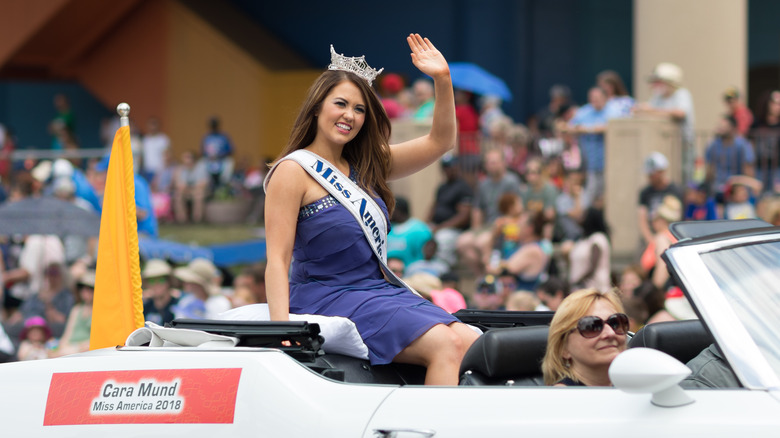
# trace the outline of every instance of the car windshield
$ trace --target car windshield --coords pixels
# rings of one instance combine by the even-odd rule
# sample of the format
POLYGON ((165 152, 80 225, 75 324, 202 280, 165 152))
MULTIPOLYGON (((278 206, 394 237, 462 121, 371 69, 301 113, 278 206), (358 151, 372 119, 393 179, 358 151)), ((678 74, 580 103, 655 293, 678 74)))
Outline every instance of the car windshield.
POLYGON ((780 241, 731 247, 702 254, 702 259, 713 276, 740 320, 748 331, 776 374, 780 377, 780 241))

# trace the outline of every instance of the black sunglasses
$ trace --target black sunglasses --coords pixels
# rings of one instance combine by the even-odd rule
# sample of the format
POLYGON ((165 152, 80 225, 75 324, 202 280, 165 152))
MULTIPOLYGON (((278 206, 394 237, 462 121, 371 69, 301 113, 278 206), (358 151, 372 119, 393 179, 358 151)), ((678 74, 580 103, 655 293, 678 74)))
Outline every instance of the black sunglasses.
POLYGON ((623 335, 627 334, 629 327, 629 320, 627 315, 623 313, 616 313, 611 315, 605 320, 597 316, 585 316, 578 320, 576 328, 584 338, 593 338, 599 335, 603 330, 605 323, 610 326, 617 335, 623 335))

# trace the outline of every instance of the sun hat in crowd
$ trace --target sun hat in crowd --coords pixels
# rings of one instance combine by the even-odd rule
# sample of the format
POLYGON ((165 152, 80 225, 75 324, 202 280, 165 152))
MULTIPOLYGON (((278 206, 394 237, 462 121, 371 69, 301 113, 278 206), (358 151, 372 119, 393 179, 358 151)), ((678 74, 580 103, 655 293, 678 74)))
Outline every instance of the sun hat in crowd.
POLYGON ((96 275, 95 271, 91 270, 88 270, 78 278, 77 282, 77 286, 86 286, 94 288, 95 287, 96 275))
POLYGON ((738 89, 735 87, 731 86, 726 89, 723 94, 723 98, 726 100, 730 100, 739 98, 740 95, 738 89))
POLYGON ((212 282, 219 274, 215 265, 206 259, 200 258, 195 258, 188 265, 174 269, 173 275, 180 280, 185 282, 198 284, 210 295, 218 294, 219 288, 212 282))
POLYGON ((429 273, 420 272, 404 278, 404 281, 410 286, 425 296, 430 296, 430 292, 433 290, 437 290, 442 288, 442 282, 438 277, 429 273))
POLYGON ((45 334, 47 340, 51 338, 52 334, 51 330, 46 321, 43 317, 39 316, 32 316, 25 320, 23 329, 20 334, 20 339, 23 340, 27 339, 28 334, 31 329, 36 328, 41 328, 44 330, 45 334))
POLYGON ((165 260, 159 259, 154 258, 147 261, 142 272, 142 278, 145 279, 167 276, 171 274, 173 271, 171 267, 165 260))
POLYGON ((52 172, 52 162, 47 160, 39 162, 32 170, 30 174, 33 178, 39 182, 43 182, 47 181, 50 177, 52 172))
POLYGON ((681 68, 675 64, 667 62, 664 62, 657 64, 649 79, 652 82, 659 81, 667 83, 678 88, 681 84, 683 79, 683 73, 681 68))
POLYGON ((646 174, 651 174, 657 171, 662 170, 666 170, 669 166, 669 162, 665 155, 659 152, 653 152, 645 159, 644 166, 644 170, 646 174))
POLYGON ((70 177, 56 177, 52 185, 53 189, 53 193, 57 196, 63 196, 68 197, 72 196, 75 192, 75 185, 70 177))
POLYGON ((682 218, 682 203, 678 198, 672 195, 668 195, 663 198, 662 203, 657 207, 654 213, 654 216, 659 217, 670 223, 680 221, 682 218))
POLYGON ((54 161, 52 170, 54 178, 63 177, 72 177, 74 171, 73 166, 71 162, 65 159, 60 158, 54 161))

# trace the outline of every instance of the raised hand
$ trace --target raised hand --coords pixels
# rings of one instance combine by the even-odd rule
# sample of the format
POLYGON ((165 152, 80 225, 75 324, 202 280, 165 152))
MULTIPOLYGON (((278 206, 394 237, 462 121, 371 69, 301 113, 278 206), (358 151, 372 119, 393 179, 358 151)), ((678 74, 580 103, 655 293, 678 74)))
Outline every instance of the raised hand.
POLYGON ((428 38, 424 38, 417 34, 411 34, 407 37, 407 41, 412 52, 411 55, 413 64, 423 73, 427 74, 435 79, 449 76, 449 67, 447 62, 443 56, 435 47, 428 38))

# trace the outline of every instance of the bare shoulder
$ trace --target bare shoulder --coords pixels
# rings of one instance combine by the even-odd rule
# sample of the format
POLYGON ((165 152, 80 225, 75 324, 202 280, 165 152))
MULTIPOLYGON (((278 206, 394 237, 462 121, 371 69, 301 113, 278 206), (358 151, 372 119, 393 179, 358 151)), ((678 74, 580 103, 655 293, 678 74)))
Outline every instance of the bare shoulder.
POLYGON ((308 174, 309 173, 293 160, 286 160, 279 163, 276 167, 271 178, 268 182, 267 191, 267 195, 285 201, 297 201, 300 205, 304 205, 322 197, 328 193, 308 174))
POLYGON ((291 160, 286 160, 279 163, 274 169, 271 177, 268 182, 267 188, 268 192, 283 192, 288 195, 293 191, 304 191, 306 187, 305 183, 307 174, 305 170, 297 163, 291 160))

